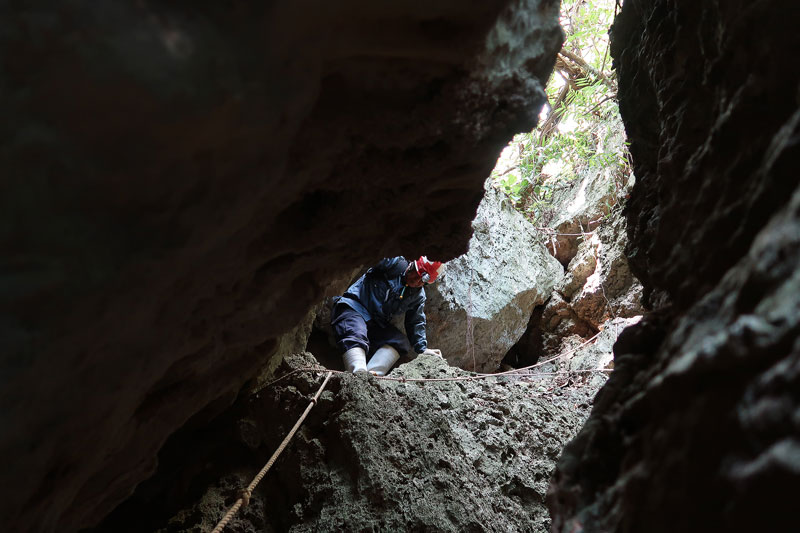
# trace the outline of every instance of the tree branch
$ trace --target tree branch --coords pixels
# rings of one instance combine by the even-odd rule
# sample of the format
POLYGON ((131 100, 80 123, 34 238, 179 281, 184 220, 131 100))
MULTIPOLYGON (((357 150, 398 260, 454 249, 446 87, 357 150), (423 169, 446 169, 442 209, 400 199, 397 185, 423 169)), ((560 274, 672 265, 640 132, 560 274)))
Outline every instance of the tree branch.
POLYGON ((559 92, 555 100, 551 105, 551 112, 541 127, 539 139, 539 144, 543 145, 545 140, 549 137, 558 125, 559 122, 564 113, 560 106, 568 94, 571 84, 571 79, 568 79, 559 92))
POLYGON ((600 80, 612 90, 616 91, 616 87, 610 79, 603 73, 599 71, 587 63, 584 59, 564 48, 558 53, 562 58, 570 60, 582 70, 600 80))

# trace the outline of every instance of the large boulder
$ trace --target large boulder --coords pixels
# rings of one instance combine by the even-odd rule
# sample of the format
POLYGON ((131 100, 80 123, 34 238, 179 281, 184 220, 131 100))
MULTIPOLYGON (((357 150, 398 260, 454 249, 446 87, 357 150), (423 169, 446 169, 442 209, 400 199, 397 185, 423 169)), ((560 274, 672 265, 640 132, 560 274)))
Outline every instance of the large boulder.
MULTIPOLYGON (((589 412, 594 389, 560 389, 545 393, 537 380, 525 381, 519 376, 472 381, 470 374, 450 366, 439 357, 421 356, 393 371, 392 378, 465 380, 426 383, 378 380, 364 374, 335 376, 308 419, 235 522, 233 531, 252 532, 260 531, 321 532, 346 531, 501 531, 549 532, 550 521, 543 501, 549 478, 563 444, 570 439, 589 412)), ((295 374, 247 401, 243 419, 249 421, 246 444, 266 458, 277 443, 265 423, 283 410, 300 414, 321 380, 319 376, 295 374)), ((261 465, 241 452, 220 480, 215 480, 203 495, 163 524, 167 532, 209 530, 222 515, 240 486, 245 486, 261 465)), ((120 525, 114 533, 142 531, 138 516, 120 525)), ((283 372, 315 362, 307 355, 289 359, 283 372)), ((291 426, 295 418, 285 415, 278 420, 285 429, 291 426)))
POLYGON ((426 315, 428 319, 428 343, 430 347, 441 349, 447 361, 454 365, 479 371, 495 371, 506 354, 525 332, 534 307, 543 303, 549 298, 553 288, 563 278, 563 268, 544 248, 541 237, 527 219, 514 209, 499 191, 491 186, 487 179, 485 196, 478 208, 473 224, 474 231, 467 253, 447 263, 441 280, 427 287, 426 315))
POLYGON ((542 89, 562 41, 557 2, 538 0, 486 2, 295 2, 106 2, 46 0, 34 3, 4 3, 0 10, 1 145, 0 242, 3 248, 0 299, 0 410, 3 414, 0 451, 8 460, 0 476, 0 516, 7 531, 72 531, 98 521, 156 469, 158 452, 169 435, 208 405, 231 397, 278 353, 280 338, 330 291, 328 282, 385 255, 423 253, 448 260, 465 252, 484 181, 502 146, 514 133, 533 127, 545 97, 542 89))

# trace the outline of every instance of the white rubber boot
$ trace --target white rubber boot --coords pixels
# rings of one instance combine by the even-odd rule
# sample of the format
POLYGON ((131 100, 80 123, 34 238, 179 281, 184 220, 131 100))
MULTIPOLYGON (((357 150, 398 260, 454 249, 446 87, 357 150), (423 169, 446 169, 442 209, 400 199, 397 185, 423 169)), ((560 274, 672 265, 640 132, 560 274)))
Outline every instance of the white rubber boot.
POLYGON ((366 351, 360 347, 355 347, 346 351, 343 355, 345 370, 354 373, 367 371, 366 360, 366 351))
POLYGON ((384 345, 376 351, 370 360, 366 370, 377 376, 385 376, 400 357, 398 351, 393 347, 389 345, 384 345))

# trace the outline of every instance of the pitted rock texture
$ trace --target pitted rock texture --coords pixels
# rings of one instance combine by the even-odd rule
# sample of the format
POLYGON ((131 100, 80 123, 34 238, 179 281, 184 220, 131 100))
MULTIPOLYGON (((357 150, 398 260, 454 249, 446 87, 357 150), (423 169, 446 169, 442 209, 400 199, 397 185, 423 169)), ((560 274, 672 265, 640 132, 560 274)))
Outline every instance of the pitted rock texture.
POLYGON ((506 354, 525 332, 534 307, 543 304, 563 276, 563 268, 547 251, 541 242, 541 237, 526 218, 511 207, 502 193, 492 187, 487 179, 486 194, 479 207, 473 223, 474 232, 466 254, 446 263, 441 280, 426 287, 427 302, 424 309, 428 320, 428 346, 441 350, 449 363, 467 369, 481 371, 495 371, 506 354))
MULTIPOLYGON (((247 487, 255 473, 248 469, 243 470, 229 474, 220 479, 218 483, 210 487, 195 506, 180 512, 167 522, 165 527, 155 530, 156 533, 175 533, 182 532, 203 533, 212 531, 222 517, 224 512, 228 510, 238 497, 242 487, 247 487), (193 524, 188 529, 185 524, 193 524)), ((256 491, 250 498, 247 506, 241 508, 225 527, 224 531, 230 533, 277 533, 281 529, 275 529, 270 523, 265 520, 265 510, 269 503, 263 494, 256 491)), ((140 531, 142 530, 133 528, 129 531, 140 531)), ((114 531, 127 531, 127 529, 117 529, 114 531)))
POLYGON ((648 304, 656 308, 639 323, 625 330, 615 346, 615 371, 597 397, 590 419, 562 456, 548 498, 555 532, 792 531, 800 529, 794 493, 800 482, 800 366, 800 190, 797 170, 800 160, 799 72, 782 68, 800 42, 795 23, 796 3, 697 2, 679 3, 664 0, 626 1, 612 31, 612 50, 619 73, 621 111, 629 136, 637 181, 627 206, 631 268, 642 280, 648 304), (754 41, 752 27, 770 28, 754 41))
POLYGON ((586 337, 597 331, 602 323, 612 318, 630 318, 645 313, 640 301, 642 286, 631 272, 623 250, 626 243, 625 220, 617 209, 612 215, 606 218, 604 223, 580 241, 576 254, 570 262, 563 280, 556 285, 554 295, 544 308, 541 326, 546 335, 545 344, 552 350, 556 350, 564 335, 576 334, 586 337))
POLYGON ((616 318, 610 319, 600 325, 600 331, 588 339, 577 334, 567 335, 557 344, 557 350, 547 353, 547 359, 540 362, 535 372, 548 373, 554 373, 550 379, 555 385, 574 384, 579 386, 588 384, 592 390, 596 390, 606 382, 610 370, 614 369, 614 360, 613 347, 617 339, 627 327, 639 323, 642 317, 638 316, 630 318, 616 318), (548 363, 543 361, 554 359, 548 363))
POLYGON ((503 144, 516 132, 532 128, 544 99, 543 87, 561 42, 557 2, 543 1, 395 3, 329 2, 218 3, 79 2, 0 6, 0 72, 3 84, 0 166, 4 178, 0 198, 3 286, 1 308, 3 426, 0 451, 13 460, 2 470, 0 512, 5 530, 70 531, 97 521, 155 469, 155 455, 167 437, 212 401, 231 401, 237 390, 275 355, 280 336, 293 327, 325 293, 329 281, 389 254, 429 255, 449 260, 465 251, 482 184, 503 144))
MULTIPOLYGON (((588 414, 594 390, 555 389, 547 392, 536 379, 529 383, 505 377, 474 381, 417 383, 377 380, 364 374, 337 376, 302 430, 256 494, 267 515, 241 519, 235 531, 353 531, 548 531, 549 521, 543 500, 555 458, 588 414)), ((321 380, 306 375, 265 390, 252 405, 253 412, 275 413, 274 404, 291 405, 286 411, 300 413, 321 380)), ((226 510, 220 494, 236 494, 229 480, 223 480, 195 505, 176 515, 165 532, 192 531, 198 523, 212 524, 226 510)), ((469 375, 437 357, 422 356, 390 373, 391 378, 445 378, 469 375)), ((296 357, 291 364, 308 365, 306 357, 296 357)), ((279 423, 287 429, 293 421, 287 418, 279 423)))

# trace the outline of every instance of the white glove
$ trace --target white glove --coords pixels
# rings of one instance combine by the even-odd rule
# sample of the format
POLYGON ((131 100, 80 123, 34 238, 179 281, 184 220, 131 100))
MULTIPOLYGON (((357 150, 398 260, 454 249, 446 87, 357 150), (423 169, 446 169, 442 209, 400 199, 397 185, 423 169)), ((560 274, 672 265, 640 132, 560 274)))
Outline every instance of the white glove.
POLYGON ((429 348, 424 350, 421 355, 429 355, 434 356, 443 357, 440 349, 431 349, 429 348))

